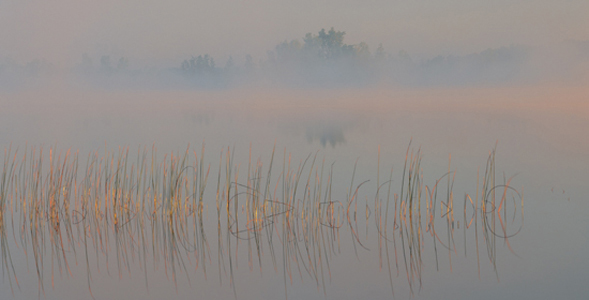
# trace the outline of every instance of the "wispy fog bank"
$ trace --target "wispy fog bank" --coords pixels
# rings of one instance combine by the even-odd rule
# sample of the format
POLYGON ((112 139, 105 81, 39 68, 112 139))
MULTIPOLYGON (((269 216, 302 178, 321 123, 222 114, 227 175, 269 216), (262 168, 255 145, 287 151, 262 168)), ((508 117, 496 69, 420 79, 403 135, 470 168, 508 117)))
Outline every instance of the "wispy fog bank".
MULTIPOLYGON (((100 88, 129 89, 224 89, 247 86, 266 87, 317 88, 367 87, 378 86, 424 87, 447 86, 451 87, 512 85, 548 82, 583 82, 588 78, 589 54, 589 41, 566 41, 554 47, 546 48, 517 45, 495 48, 465 55, 438 55, 430 58, 418 60, 405 51, 390 54, 380 45, 372 52, 366 43, 346 44, 344 40, 345 32, 332 30, 328 31, 323 30, 316 34, 308 34, 301 40, 284 41, 268 51, 266 57, 255 59, 246 53, 244 62, 239 63, 231 57, 222 63, 211 54, 196 54, 166 68, 130 67, 131 58, 105 55, 94 59, 85 54, 79 65, 67 74, 76 83, 100 88)), ((28 74, 51 76, 52 72, 40 72, 38 64, 24 66, 18 76, 24 77, 28 74)))
POLYGON ((245 53, 243 62, 238 62, 230 56, 225 62, 218 61, 213 54, 196 54, 167 67, 152 67, 133 64, 133 58, 106 54, 94 58, 86 54, 80 55, 80 60, 73 69, 60 70, 50 63, 39 59, 23 64, 19 64, 9 60, 0 64, 0 88, 4 90, 30 88, 61 76, 71 84, 103 89, 227 89, 248 86, 263 87, 318 88, 366 87, 375 86, 426 87, 445 86, 455 87, 466 86, 487 86, 529 84, 547 82, 583 82, 588 78, 589 54, 589 41, 565 41, 553 47, 545 48, 517 45, 489 49, 465 55, 439 55, 418 61, 409 52, 388 53, 381 44, 372 51, 366 43, 347 44, 345 40, 346 33, 332 29, 328 30, 323 29, 316 34, 307 33, 303 38, 280 42, 262 58, 255 58, 245 53))
POLYGON ((575 0, 558 3, 548 0, 502 1, 420 1, 416 2, 335 0, 283 2, 260 0, 236 3, 226 0, 204 2, 178 1, 171 3, 156 1, 122 1, 107 0, 96 2, 61 0, 48 3, 25 1, 0 1, 0 90, 26 89, 58 79, 76 85, 113 89, 227 89, 244 86, 311 88, 361 87, 383 85, 408 87, 508 85, 551 81, 578 82, 588 79, 589 43, 589 1, 575 0))

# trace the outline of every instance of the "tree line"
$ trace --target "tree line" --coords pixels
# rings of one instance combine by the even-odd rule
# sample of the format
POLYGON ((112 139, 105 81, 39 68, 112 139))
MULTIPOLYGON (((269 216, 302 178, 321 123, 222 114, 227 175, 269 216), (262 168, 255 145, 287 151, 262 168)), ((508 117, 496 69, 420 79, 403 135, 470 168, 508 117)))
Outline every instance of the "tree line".
POLYGON ((315 34, 307 33, 302 39, 286 40, 277 44, 262 58, 256 59, 246 53, 243 63, 238 64, 232 56, 220 64, 211 54, 196 54, 181 61, 178 65, 163 69, 131 69, 128 57, 101 56, 98 64, 94 65, 89 57, 85 54, 79 69, 97 82, 124 85, 128 83, 135 84, 145 82, 151 86, 158 85, 201 88, 226 88, 254 83, 294 87, 329 87, 362 86, 377 84, 389 84, 407 86, 498 84, 511 82, 523 76, 529 54, 529 48, 521 46, 513 46, 488 49, 478 53, 456 56, 438 56, 428 59, 414 60, 408 52, 402 50, 394 54, 388 53, 380 43, 373 52, 366 43, 348 44, 345 40, 346 32, 333 29, 322 29, 315 34))

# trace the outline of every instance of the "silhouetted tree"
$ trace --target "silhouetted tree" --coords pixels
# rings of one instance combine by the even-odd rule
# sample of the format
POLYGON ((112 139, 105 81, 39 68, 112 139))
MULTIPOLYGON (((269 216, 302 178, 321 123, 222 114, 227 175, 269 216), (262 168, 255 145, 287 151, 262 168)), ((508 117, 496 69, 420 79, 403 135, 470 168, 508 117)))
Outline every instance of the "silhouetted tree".
POLYGON ((106 55, 105 55, 101 57, 100 62, 101 66, 101 70, 105 72, 110 73, 112 70, 110 58, 110 56, 106 55))
POLYGON ((213 58, 207 54, 203 55, 199 55, 198 57, 193 57, 189 60, 184 60, 181 65, 181 69, 185 75, 211 75, 217 73, 215 63, 213 58))
POLYGON ((375 55, 375 59, 378 61, 382 61, 386 59, 386 54, 383 46, 381 42, 376 50, 375 55))
POLYGON ((233 56, 230 56, 227 61, 225 65, 224 70, 227 72, 231 72, 235 70, 236 68, 235 62, 234 61, 232 57, 233 56))
POLYGON ((251 55, 247 54, 245 58, 246 60, 244 66, 245 69, 247 73, 249 73, 253 72, 254 68, 255 68, 255 64, 251 55))
POLYGON ((120 70, 126 70, 128 68, 129 62, 127 58, 123 57, 121 57, 118 62, 117 65, 117 69, 120 70))

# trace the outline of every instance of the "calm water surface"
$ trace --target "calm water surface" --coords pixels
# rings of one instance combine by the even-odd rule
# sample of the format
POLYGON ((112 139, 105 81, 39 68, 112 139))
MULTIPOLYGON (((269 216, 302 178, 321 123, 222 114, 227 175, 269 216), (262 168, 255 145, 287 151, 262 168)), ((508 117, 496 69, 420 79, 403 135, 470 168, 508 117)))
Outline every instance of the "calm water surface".
MULTIPOLYGON (((589 89, 582 87, 465 88, 461 89, 293 91, 288 90, 211 92, 143 91, 90 91, 58 86, 37 91, 3 94, 0 103, 0 144, 22 158, 22 153, 43 149, 47 165, 50 148, 55 156, 79 150, 80 178, 89 154, 116 156, 128 146, 130 161, 136 161, 138 149, 147 149, 150 161, 155 148, 159 162, 169 159, 171 153, 182 156, 187 147, 199 156, 204 143, 204 165, 211 167, 204 197, 203 224, 208 242, 207 257, 185 256, 174 272, 161 251, 159 259, 152 255, 153 238, 143 262, 139 247, 117 252, 114 234, 107 250, 89 249, 89 269, 79 241, 73 247, 54 248, 48 241, 43 252, 42 293, 30 243, 25 257, 18 231, 20 219, 5 217, 6 239, 14 270, 7 268, 4 260, 0 299, 91 299, 90 288, 95 299, 234 299, 382 299, 414 297, 418 299, 587 299, 589 272, 588 196, 589 164, 589 89), (316 191, 319 180, 324 196, 329 176, 331 200, 338 204, 341 223, 353 195, 351 224, 305 242, 304 221, 297 225, 299 245, 288 248, 278 222, 270 243, 266 229, 259 229, 263 251, 259 255, 252 240, 228 234, 227 212, 217 215, 216 198, 218 176, 221 187, 226 181, 228 151, 234 156, 229 168, 246 198, 248 182, 247 168, 250 161, 262 163, 261 182, 265 185, 273 150, 275 160, 270 178, 272 192, 281 194, 290 159, 290 178, 302 177, 297 201, 316 191), (472 226, 464 230, 474 210, 467 205, 468 217, 464 217, 465 194, 475 198, 480 192, 489 154, 495 150, 495 185, 501 185, 514 175, 504 208, 506 231, 497 235, 518 233, 507 240, 497 238, 491 247, 472 226), (399 228, 394 226, 394 194, 401 194, 406 153, 421 154, 420 168, 422 219, 413 222, 422 226, 415 236, 420 252, 401 244, 399 228), (435 245, 426 216, 428 193, 441 177, 435 222, 439 235, 435 245), (387 182, 392 177, 387 237, 380 230, 387 211, 385 192, 375 195, 379 185, 387 182), (441 212, 451 190, 453 199, 453 224, 441 212), (59 269, 60 257, 67 257, 71 273, 59 269), (308 252, 307 244, 329 248, 308 252), (411 261, 418 262, 418 271, 411 273, 411 261), (117 253, 125 253, 121 263, 117 265, 117 253), (317 162, 302 164, 309 155, 317 162), (304 188, 308 178, 315 190, 304 188), (520 197, 523 193, 523 224, 520 197)), ((243 235, 254 232, 244 210, 238 213, 243 235)), ((504 188, 498 188, 497 202, 501 199, 504 188)), ((473 223, 483 226, 480 214, 473 223)), ((305 208, 299 207, 292 212, 305 213, 305 208)), ((42 234, 50 241, 49 229, 42 234)), ((402 227, 407 238, 408 227, 402 227)))

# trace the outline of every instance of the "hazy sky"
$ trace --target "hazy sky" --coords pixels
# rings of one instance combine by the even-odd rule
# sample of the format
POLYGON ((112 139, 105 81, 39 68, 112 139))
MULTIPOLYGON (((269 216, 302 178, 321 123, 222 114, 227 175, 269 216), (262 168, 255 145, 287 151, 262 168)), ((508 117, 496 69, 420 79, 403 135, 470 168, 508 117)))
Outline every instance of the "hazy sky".
POLYGON ((346 43, 367 42, 373 51, 381 41, 386 51, 395 53, 402 49, 417 57, 427 57, 439 54, 464 54, 481 51, 488 48, 520 44, 544 46, 557 43, 567 39, 589 40, 589 0, 554 1, 550 0, 498 0, 494 1, 424 0, 409 1, 387 0, 256 0, 242 1, 228 0, 202 1, 104 0, 98 1, 76 0, 39 1, 35 0, 0 1, 0 59, 10 58, 21 63, 40 57, 60 66, 70 66, 80 61, 83 52, 95 57, 106 54, 131 57, 131 63, 174 64, 191 55, 208 53, 221 60, 232 54, 239 62, 247 52, 260 59, 280 41, 301 38, 305 33, 331 27, 346 32, 346 43))

